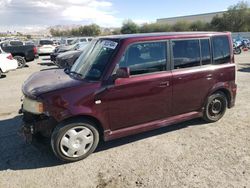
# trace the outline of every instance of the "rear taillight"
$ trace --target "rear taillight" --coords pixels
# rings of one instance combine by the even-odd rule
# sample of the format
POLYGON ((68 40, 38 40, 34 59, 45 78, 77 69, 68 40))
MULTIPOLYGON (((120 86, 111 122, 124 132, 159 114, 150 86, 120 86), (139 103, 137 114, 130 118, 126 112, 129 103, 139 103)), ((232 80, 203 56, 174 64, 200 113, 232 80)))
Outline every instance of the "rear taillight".
POLYGON ((10 54, 11 55, 7 56, 7 59, 12 60, 13 60, 13 56, 10 54))
POLYGON ((37 54, 37 48, 35 47, 33 48, 34 54, 37 54))

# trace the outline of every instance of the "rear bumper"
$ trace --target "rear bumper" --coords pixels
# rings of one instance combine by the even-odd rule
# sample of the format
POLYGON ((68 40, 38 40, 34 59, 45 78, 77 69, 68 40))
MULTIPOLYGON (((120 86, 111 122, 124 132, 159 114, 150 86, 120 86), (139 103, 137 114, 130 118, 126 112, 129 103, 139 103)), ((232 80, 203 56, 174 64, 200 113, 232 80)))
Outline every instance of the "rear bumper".
POLYGON ((2 67, 1 68, 3 72, 6 72, 17 69, 18 65, 17 61, 13 59, 14 60, 10 60, 4 64, 6 65, 2 67))

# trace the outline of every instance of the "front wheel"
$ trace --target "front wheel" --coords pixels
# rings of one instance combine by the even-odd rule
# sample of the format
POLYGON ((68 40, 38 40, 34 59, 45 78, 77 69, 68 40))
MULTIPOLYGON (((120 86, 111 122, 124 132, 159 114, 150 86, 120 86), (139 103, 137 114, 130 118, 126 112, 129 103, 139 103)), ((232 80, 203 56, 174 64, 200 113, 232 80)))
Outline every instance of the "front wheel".
POLYGON ((92 153, 93 153, 97 146, 99 142, 99 133, 96 127, 92 122, 85 120, 74 120, 69 122, 63 123, 57 127, 55 129, 52 134, 51 139, 51 144, 53 151, 58 158, 66 162, 72 162, 81 160, 85 158, 92 153))
POLYGON ((238 55, 241 54, 241 49, 239 48, 235 48, 234 50, 234 54, 238 55))
POLYGON ((210 123, 213 122, 215 122, 222 118, 225 113, 227 108, 227 104, 228 102, 226 97, 224 93, 220 92, 216 92, 218 93, 215 93, 210 96, 209 97, 205 106, 205 108, 203 118, 206 121, 210 123))

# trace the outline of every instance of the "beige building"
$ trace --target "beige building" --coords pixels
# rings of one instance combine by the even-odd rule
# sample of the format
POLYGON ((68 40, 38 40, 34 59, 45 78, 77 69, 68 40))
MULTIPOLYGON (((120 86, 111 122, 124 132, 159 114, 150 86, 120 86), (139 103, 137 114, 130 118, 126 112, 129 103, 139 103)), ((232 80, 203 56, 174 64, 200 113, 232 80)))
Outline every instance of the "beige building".
POLYGON ((222 16, 222 14, 226 11, 220 11, 222 12, 217 12, 201 14, 194 15, 182 16, 178 17, 164 18, 157 19, 157 23, 162 24, 167 24, 172 25, 180 21, 185 21, 190 22, 201 21, 209 23, 213 18, 214 16, 219 15, 217 16, 222 16))

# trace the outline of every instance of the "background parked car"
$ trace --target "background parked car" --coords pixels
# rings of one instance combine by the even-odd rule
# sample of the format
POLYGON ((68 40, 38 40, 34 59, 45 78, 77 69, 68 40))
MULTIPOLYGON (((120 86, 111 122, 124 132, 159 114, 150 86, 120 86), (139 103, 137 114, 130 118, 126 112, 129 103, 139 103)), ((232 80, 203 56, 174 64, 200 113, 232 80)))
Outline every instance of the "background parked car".
POLYGON ((37 50, 36 46, 34 45, 25 45, 21 42, 15 41, 5 41, 0 43, 0 47, 2 50, 3 51, 7 53, 11 53, 12 57, 18 61, 18 66, 20 67, 24 67, 27 61, 28 62, 33 61, 34 59, 38 57, 37 50))
POLYGON ((89 42, 94 38, 92 37, 81 37, 77 38, 67 38, 61 39, 60 44, 63 46, 73 45, 80 42, 80 43, 85 42, 89 42))
POLYGON ((72 45, 72 42, 76 40, 76 38, 63 38, 65 39, 61 39, 60 44, 63 46, 72 45))
POLYGON ((77 43, 72 45, 66 46, 60 46, 56 48, 55 49, 54 51, 50 56, 51 61, 55 63, 56 62, 56 58, 59 54, 69 51, 81 50, 82 49, 89 43, 85 42, 82 42, 84 43, 77 43))
POLYGON ((42 39, 44 40, 40 40, 38 46, 38 53, 39 55, 50 54, 55 50, 55 46, 53 41, 52 40, 42 39))
POLYGON ((87 47, 87 43, 82 43, 79 47, 79 49, 72 51, 65 52, 58 55, 56 58, 55 64, 60 68, 71 68, 75 62, 80 56, 83 52, 86 47, 87 47))
POLYGON ((18 62, 14 59, 13 58, 11 54, 10 53, 6 53, 0 50, 0 78, 2 77, 2 73, 3 73, 7 72, 11 70, 17 69, 18 65, 18 62))

